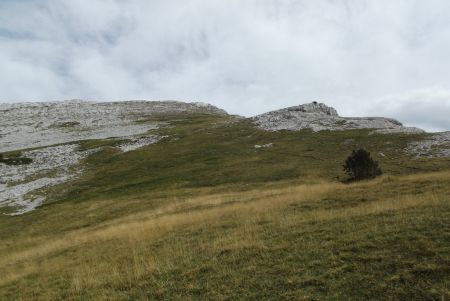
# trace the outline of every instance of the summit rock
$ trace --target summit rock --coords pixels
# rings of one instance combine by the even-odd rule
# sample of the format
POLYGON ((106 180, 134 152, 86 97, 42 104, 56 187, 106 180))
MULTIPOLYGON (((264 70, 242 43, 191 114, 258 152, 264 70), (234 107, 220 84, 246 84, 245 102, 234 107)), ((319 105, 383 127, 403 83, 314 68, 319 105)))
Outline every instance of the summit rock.
POLYGON ((311 103, 309 103, 291 107, 286 108, 287 111, 296 112, 308 113, 313 114, 324 114, 330 116, 338 116, 337 110, 332 107, 330 107, 322 103, 314 102, 311 103))
POLYGON ((296 131, 306 129, 310 129, 315 132, 327 130, 330 131, 339 131, 357 129, 371 129, 377 132, 386 134, 391 133, 423 133, 424 131, 418 128, 405 126, 400 122, 392 118, 376 117, 341 117, 334 108, 322 103, 313 102, 269 112, 251 118, 257 126, 268 131, 274 131, 287 130, 296 131))

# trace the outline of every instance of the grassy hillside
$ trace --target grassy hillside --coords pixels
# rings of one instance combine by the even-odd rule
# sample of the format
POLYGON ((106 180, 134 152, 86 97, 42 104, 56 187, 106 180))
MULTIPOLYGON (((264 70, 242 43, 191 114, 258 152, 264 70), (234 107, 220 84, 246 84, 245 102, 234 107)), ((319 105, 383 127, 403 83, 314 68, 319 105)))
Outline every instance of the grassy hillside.
MULTIPOLYGON (((450 159, 413 159, 403 151, 408 142, 421 139, 423 135, 370 135, 368 130, 359 130, 340 132, 325 132, 315 133, 308 130, 297 132, 267 132, 257 129, 247 120, 237 120, 233 117, 208 115, 189 116, 177 115, 156 119, 162 121, 170 121, 170 126, 154 132, 170 137, 155 145, 132 152, 122 153, 115 149, 107 148, 93 156, 85 163, 91 171, 74 185, 67 195, 68 199, 90 199, 107 195, 112 197, 177 187, 212 187, 220 185, 244 186, 283 180, 294 180, 301 183, 313 182, 319 179, 334 180, 345 177, 342 171, 342 163, 354 148, 364 147, 371 151, 374 157, 379 160, 384 171, 390 174, 400 174, 442 170, 450 166, 450 159), (272 148, 255 149, 254 145, 262 145, 272 143, 272 148)), ((87 141, 82 146, 86 148, 93 148, 99 145, 105 145, 105 141, 87 141)))
POLYGON ((408 142, 424 137, 408 135, 369 135, 368 131, 325 132, 313 133, 309 131, 272 133, 259 130, 247 121, 227 116, 202 115, 192 116, 177 115, 150 117, 169 124, 155 133, 169 136, 160 143, 124 154, 107 146, 117 143, 113 140, 84 141, 82 148, 106 147, 83 162, 86 171, 81 178, 52 189, 47 204, 28 214, 16 217, 0 216, 0 300, 200 300, 270 299, 284 300, 449 300, 450 291, 450 159, 414 159, 402 151, 408 142), (379 162, 386 175, 373 181, 343 185, 342 162, 355 147, 366 147, 379 162), (253 146, 273 143, 273 147, 257 149, 253 146))

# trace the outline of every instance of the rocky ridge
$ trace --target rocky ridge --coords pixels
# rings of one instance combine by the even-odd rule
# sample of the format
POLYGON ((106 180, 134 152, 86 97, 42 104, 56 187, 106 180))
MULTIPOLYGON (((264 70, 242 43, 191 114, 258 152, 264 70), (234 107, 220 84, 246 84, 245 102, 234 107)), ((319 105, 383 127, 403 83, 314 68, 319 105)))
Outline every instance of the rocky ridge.
POLYGON ((138 122, 150 116, 161 114, 170 114, 182 112, 193 113, 227 114, 225 111, 208 104, 200 103, 188 103, 176 101, 136 101, 114 102, 99 102, 72 100, 72 101, 5 104, 0 104, 0 152, 39 147, 89 139, 103 139, 111 137, 118 137, 133 136, 145 133, 149 130, 157 128, 157 123, 151 124, 138 122))
POLYGON ((274 131, 287 130, 296 131, 304 129, 310 129, 315 132, 327 130, 330 131, 339 131, 357 129, 372 129, 377 132, 384 133, 425 133, 420 129, 412 127, 405 127, 399 121, 390 118, 376 117, 341 117, 334 108, 328 106, 322 103, 313 102, 306 104, 300 105, 269 112, 264 114, 253 117, 252 119, 257 126, 268 131, 274 131))

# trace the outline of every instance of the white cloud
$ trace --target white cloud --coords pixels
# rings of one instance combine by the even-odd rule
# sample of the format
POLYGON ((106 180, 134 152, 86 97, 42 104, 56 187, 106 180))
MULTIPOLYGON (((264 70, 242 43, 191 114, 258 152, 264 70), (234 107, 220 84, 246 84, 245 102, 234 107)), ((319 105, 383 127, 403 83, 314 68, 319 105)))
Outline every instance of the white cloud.
POLYGON ((450 122, 442 112, 450 113, 448 105, 449 94, 430 91, 450 91, 450 62, 447 58, 450 48, 450 2, 443 0, 422 1, 418 0, 336 0, 299 1, 281 0, 152 0, 118 0, 8 1, 0 2, 0 67, 0 99, 4 101, 21 101, 80 98, 104 100, 133 99, 166 99, 199 100, 215 104, 235 113, 249 115, 313 100, 320 100, 336 107, 342 115, 385 114, 409 123, 435 129, 450 129, 450 122), (422 104, 417 91, 426 91, 428 102, 422 104), (421 115, 397 107, 409 108, 421 106, 421 115))

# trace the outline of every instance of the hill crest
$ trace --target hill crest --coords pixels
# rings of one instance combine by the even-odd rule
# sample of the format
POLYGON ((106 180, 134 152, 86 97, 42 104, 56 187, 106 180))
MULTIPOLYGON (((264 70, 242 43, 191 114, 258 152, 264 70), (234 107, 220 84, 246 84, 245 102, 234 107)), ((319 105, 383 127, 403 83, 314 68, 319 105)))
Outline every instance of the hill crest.
POLYGON ((326 130, 333 131, 337 131, 357 129, 372 129, 379 133, 406 133, 411 134, 424 133, 424 130, 414 127, 406 127, 400 122, 392 118, 378 117, 342 117, 338 115, 337 110, 322 103, 313 102, 309 103, 268 112, 251 118, 259 128, 269 131, 289 130, 294 131, 305 129, 310 129, 316 132, 326 130))

